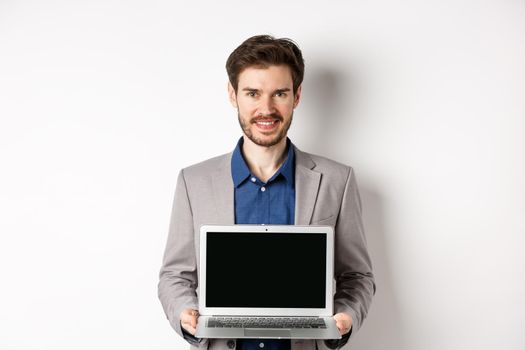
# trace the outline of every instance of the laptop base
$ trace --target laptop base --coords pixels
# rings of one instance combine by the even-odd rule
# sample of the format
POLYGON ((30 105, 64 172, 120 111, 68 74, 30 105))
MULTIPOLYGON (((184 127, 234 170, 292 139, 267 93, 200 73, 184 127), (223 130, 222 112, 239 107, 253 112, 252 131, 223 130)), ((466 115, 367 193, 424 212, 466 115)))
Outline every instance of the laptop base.
POLYGON ((336 326, 335 321, 332 317, 321 317, 326 324, 326 328, 319 329, 297 328, 232 328, 210 327, 207 326, 210 316, 203 316, 201 315, 198 320, 196 334, 196 338, 229 338, 236 339, 240 338, 263 339, 340 339, 341 336, 336 326))

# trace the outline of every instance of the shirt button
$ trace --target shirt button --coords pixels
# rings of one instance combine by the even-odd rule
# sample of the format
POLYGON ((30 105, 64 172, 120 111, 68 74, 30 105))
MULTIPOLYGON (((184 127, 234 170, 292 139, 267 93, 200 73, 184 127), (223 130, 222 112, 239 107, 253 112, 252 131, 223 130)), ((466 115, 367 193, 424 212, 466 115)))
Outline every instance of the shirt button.
POLYGON ((264 346, 265 346, 263 342, 262 341, 259 345, 260 348, 264 348, 264 346))
POLYGON ((266 191, 266 188, 265 187, 261 187, 261 191, 264 192, 266 191))
POLYGON ((255 183, 256 182, 256 178, 254 176, 253 178, 252 176, 251 181, 255 183))

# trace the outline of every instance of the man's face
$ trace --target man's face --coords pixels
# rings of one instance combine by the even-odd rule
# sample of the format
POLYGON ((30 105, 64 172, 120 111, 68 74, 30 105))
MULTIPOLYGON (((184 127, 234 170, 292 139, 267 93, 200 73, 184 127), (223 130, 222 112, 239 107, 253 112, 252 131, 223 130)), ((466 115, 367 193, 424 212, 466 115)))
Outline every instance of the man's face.
POLYGON ((247 68, 240 73, 239 77, 237 93, 229 83, 228 86, 230 101, 234 107, 238 108, 238 114, 239 122, 244 133, 251 141, 260 146, 270 147, 284 140, 292 121, 294 107, 298 106, 301 90, 300 86, 294 96, 293 89, 293 82, 290 68, 285 65, 272 65, 267 68, 251 67, 247 68))

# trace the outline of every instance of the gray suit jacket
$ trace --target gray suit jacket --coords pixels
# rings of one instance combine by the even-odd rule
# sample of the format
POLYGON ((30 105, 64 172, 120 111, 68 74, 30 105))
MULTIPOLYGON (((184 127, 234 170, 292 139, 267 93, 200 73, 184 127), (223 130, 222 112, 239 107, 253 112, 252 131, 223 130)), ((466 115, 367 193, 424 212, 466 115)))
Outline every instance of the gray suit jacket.
MULTIPOLYGON (((295 148, 296 161, 295 180, 296 201, 295 208, 295 223, 299 225, 332 225, 335 229, 335 271, 336 291, 334 297, 334 313, 344 312, 350 314, 353 320, 353 335, 358 330, 366 316, 375 290, 372 268, 366 245, 361 216, 361 204, 354 174, 352 168, 325 158, 306 153, 295 148)), ((166 315, 175 331, 182 336, 179 316, 182 310, 189 308, 198 309, 197 276, 199 261, 199 229, 202 224, 234 224, 234 190, 231 172, 231 152, 186 168, 180 172, 177 183, 167 243, 158 288, 158 294, 166 315)), ((191 349, 229 350, 235 348, 235 340, 223 339, 209 339, 191 347, 191 349)), ((292 350, 327 349, 323 341, 292 339, 292 350)))

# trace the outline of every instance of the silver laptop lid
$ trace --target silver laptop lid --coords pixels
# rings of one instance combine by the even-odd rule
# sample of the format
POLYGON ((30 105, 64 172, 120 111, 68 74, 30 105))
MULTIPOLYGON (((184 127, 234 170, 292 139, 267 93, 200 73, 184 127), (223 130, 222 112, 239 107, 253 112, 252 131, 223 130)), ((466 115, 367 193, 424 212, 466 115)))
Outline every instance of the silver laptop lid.
POLYGON ((199 305, 200 315, 292 316, 333 316, 333 261, 334 239, 333 229, 328 226, 260 225, 235 225, 225 226, 203 225, 200 232, 199 305))

